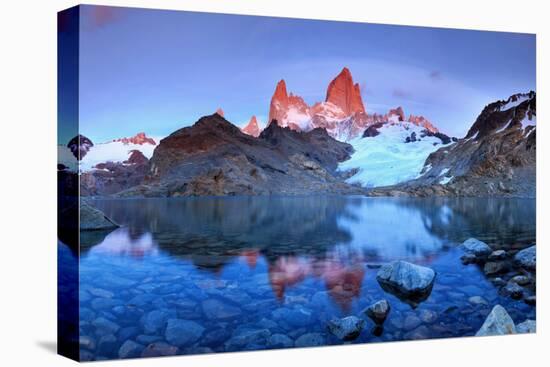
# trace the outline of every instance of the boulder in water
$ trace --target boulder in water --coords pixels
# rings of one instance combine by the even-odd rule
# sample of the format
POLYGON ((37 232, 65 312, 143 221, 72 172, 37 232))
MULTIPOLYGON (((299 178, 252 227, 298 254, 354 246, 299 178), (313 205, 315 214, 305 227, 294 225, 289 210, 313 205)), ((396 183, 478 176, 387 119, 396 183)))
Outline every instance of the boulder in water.
POLYGON ((120 226, 106 216, 103 212, 97 209, 91 205, 86 201, 82 200, 80 206, 80 230, 103 230, 114 229, 120 226))
POLYGON ((476 336, 483 336, 500 335, 515 334, 517 331, 514 323, 512 319, 505 309, 500 305, 496 305, 487 317, 484 323, 476 334, 476 336))
POLYGON ((384 290, 388 291, 409 304, 414 307, 419 303, 427 299, 432 289, 435 279, 436 274, 434 270, 430 268, 413 264, 405 261, 394 261, 381 267, 377 274, 377 280, 384 290))

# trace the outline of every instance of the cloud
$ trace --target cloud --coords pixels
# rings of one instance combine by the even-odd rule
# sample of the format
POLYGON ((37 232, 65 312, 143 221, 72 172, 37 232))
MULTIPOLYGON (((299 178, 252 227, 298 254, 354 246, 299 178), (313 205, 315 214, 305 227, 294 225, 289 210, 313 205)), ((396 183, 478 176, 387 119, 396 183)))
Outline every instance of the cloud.
POLYGON ((402 98, 407 99, 411 97, 411 93, 400 88, 396 88, 392 90, 392 95, 397 98, 402 98))
POLYGON ((436 71, 431 71, 429 74, 430 79, 435 80, 433 81, 442 79, 442 76, 440 71, 434 70, 436 71))
POLYGON ((116 22, 120 19, 122 13, 121 9, 113 7, 105 6, 91 6, 86 8, 85 14, 87 14, 86 24, 89 29, 95 29, 102 28, 116 22))

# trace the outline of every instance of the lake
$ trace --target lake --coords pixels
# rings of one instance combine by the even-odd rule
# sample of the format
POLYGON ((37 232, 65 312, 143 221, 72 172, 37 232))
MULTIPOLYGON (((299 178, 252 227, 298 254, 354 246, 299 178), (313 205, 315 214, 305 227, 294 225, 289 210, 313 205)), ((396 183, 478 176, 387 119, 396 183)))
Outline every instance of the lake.
POLYGON ((462 265, 460 243, 471 237, 484 241, 494 249, 519 250, 535 243, 535 199, 437 198, 433 199, 312 196, 307 197, 225 197, 150 199, 97 199, 93 204, 122 226, 111 232, 81 232, 80 267, 80 344, 82 360, 267 349, 284 347, 326 345, 465 336, 474 335, 494 305, 503 305, 516 323, 535 318, 535 306, 500 295, 494 280, 486 276, 480 265, 462 265), (383 290, 375 278, 380 264, 399 259, 430 267, 436 271, 436 279, 430 296, 418 304, 411 304, 383 290), (335 317, 360 316, 362 309, 381 299, 387 299, 392 307, 382 329, 367 318, 361 335, 352 341, 341 341, 327 331, 327 322, 335 317))

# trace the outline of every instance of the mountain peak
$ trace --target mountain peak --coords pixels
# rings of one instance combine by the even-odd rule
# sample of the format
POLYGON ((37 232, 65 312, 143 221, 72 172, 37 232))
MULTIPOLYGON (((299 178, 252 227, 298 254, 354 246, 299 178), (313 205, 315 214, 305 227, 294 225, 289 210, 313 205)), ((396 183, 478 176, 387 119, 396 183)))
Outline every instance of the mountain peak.
POLYGON ((286 83, 284 79, 281 79, 277 84, 272 100, 274 99, 285 100, 288 98, 286 83))
POLYGON ((361 96, 359 84, 354 82, 350 70, 345 66, 340 73, 331 81, 328 87, 325 101, 330 102, 339 107, 348 115, 349 115, 359 112, 365 112, 365 108, 361 96))
POLYGON ((224 117, 224 113, 223 109, 219 107, 215 112, 216 113, 222 117, 224 117))
POLYGON ((241 131, 247 134, 252 136, 257 137, 260 135, 260 129, 255 115, 253 115, 248 123, 245 127, 241 129, 241 131))
POLYGON ((130 137, 126 137, 113 140, 115 142, 121 142, 125 145, 132 144, 140 145, 147 144, 156 145, 156 142, 151 138, 146 136, 145 132, 140 132, 135 135, 136 136, 130 137))

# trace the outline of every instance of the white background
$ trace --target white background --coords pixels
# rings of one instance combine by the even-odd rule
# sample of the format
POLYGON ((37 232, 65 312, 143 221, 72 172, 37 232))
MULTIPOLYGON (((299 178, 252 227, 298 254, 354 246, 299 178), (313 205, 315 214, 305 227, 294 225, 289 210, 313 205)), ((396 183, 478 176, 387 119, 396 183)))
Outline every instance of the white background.
MULTIPOLYGON (((0 143, 1 181, 0 295, 0 366, 67 366, 75 363, 55 354, 56 322, 56 29, 56 11, 78 4, 74 1, 52 0, 35 1, 14 0, 1 2, 0 41, 0 143)), ((254 352, 109 362, 101 362, 106 366, 272 366, 353 365, 462 366, 469 364, 499 366, 534 366, 548 363, 550 349, 549 330, 550 309, 548 305, 548 258, 546 249, 550 224, 547 213, 549 152, 547 120, 549 49, 549 14, 542 1, 471 1, 467 0, 439 1, 406 0, 402 1, 322 1, 205 0, 183 1, 169 0, 93 1, 89 3, 188 10, 416 25, 537 33, 538 121, 538 213, 537 217, 538 287, 538 335, 479 338, 470 338, 303 349, 269 352, 254 352)))

